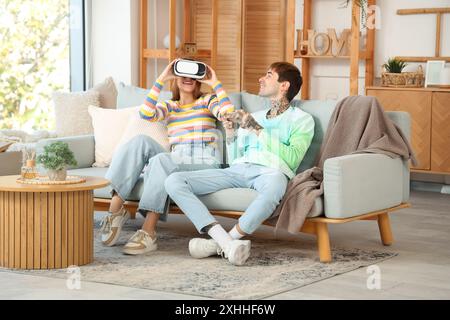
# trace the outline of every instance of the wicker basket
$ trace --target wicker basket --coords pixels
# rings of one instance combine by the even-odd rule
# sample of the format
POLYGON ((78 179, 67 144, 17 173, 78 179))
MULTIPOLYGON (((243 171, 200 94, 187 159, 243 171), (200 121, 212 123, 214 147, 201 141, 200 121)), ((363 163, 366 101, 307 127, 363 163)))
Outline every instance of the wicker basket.
POLYGON ((417 72, 413 72, 391 73, 385 72, 384 67, 381 75, 382 81, 381 86, 392 87, 424 87, 424 75, 423 70, 420 65, 417 72))

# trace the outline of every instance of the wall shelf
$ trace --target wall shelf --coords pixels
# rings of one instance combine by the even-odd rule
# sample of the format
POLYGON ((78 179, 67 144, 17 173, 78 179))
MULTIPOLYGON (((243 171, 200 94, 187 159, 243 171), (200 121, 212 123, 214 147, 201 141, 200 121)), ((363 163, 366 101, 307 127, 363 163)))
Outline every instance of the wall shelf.
MULTIPOLYGON (((259 89, 258 80, 266 71, 267 66, 276 61, 287 61, 292 62, 296 59, 302 59, 302 68, 303 84, 301 94, 302 99, 309 99, 310 83, 310 59, 329 59, 350 60, 350 95, 358 95, 358 87, 359 60, 364 60, 366 67, 365 87, 373 85, 374 63, 374 45, 375 29, 368 29, 367 34, 366 48, 360 50, 360 8, 354 0, 352 4, 352 12, 350 54, 345 56, 317 56, 296 54, 295 47, 295 0, 183 0, 183 36, 181 48, 187 43, 195 42, 197 46, 197 53, 190 56, 175 48, 176 6, 177 0, 169 0, 169 49, 147 48, 149 19, 148 0, 140 0, 141 19, 140 26, 141 38, 140 63, 140 86, 147 89, 147 66, 149 59, 166 59, 170 61, 181 56, 202 60, 213 67, 229 92, 244 90, 256 94, 259 89)), ((307 30, 311 28, 312 0, 304 0, 303 39, 308 40, 307 30)), ((369 6, 375 4, 376 0, 367 0, 369 6)))
MULTIPOLYGON (((140 0, 140 86, 144 88, 148 88, 147 77, 147 64, 149 59, 166 59, 170 62, 178 57, 188 57, 202 59, 208 58, 212 67, 215 68, 216 64, 217 56, 218 17, 218 0, 212 0, 210 13, 211 17, 211 34, 210 49, 199 49, 195 55, 189 55, 184 53, 182 49, 176 49, 176 6, 177 0, 170 0, 169 5, 169 49, 148 48, 148 25, 149 19, 148 0, 140 0)), ((184 0, 183 5, 184 20, 183 31, 183 43, 190 42, 191 30, 191 26, 192 2, 196 0, 184 0)), ((153 14, 158 14, 154 12, 153 14)))
MULTIPOLYGON (((352 0, 352 6, 351 33, 350 56, 322 56, 302 55, 294 54, 293 59, 302 59, 302 70, 303 83, 301 91, 301 98, 305 100, 310 99, 310 59, 350 59, 350 95, 358 95, 359 60, 365 60, 365 87, 373 85, 374 73, 374 54, 375 32, 375 28, 367 29, 366 45, 364 50, 360 50, 360 20, 361 16, 359 7, 356 0, 352 0)), ((304 40, 308 40, 308 31, 312 26, 312 0, 304 0, 303 23, 302 31, 304 40)), ((367 6, 376 5, 376 0, 367 0, 367 6)), ((294 42, 294 33, 290 37, 292 42, 294 42)), ((295 18, 292 23, 295 23, 295 18)))

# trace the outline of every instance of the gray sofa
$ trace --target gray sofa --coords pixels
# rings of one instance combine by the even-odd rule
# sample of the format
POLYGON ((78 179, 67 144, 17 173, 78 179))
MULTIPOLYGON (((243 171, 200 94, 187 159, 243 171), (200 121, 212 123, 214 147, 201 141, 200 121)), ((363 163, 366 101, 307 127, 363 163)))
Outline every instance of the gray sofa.
MULTIPOLYGON (((324 166, 324 196, 316 202, 316 210, 310 214, 309 218, 301 231, 318 235, 320 257, 320 261, 330 261, 328 231, 322 226, 327 223, 336 223, 364 219, 378 220, 382 234, 383 243, 387 245, 392 241, 387 213, 406 206, 409 198, 409 167, 408 162, 378 154, 357 154, 333 158, 326 160, 324 166)), ((319 150, 330 118, 337 102, 330 100, 326 101, 310 100, 304 101, 294 100, 294 105, 311 114, 315 121, 315 134, 311 145, 297 172, 299 172, 311 167, 319 150)), ((37 153, 41 152, 43 146, 57 140, 67 142, 73 151, 78 162, 78 167, 70 169, 69 174, 95 176, 103 177, 108 168, 93 168, 95 143, 93 135, 42 140, 38 143, 37 153)), ((251 189, 225 189, 200 198, 213 213, 228 216, 244 211, 256 196, 257 192, 251 189)), ((246 92, 230 94, 230 98, 237 109, 242 108, 247 111, 252 112, 268 108, 270 104, 269 100, 246 92)), ((408 137, 410 132, 410 122, 409 115, 404 112, 388 112, 388 116, 399 126, 408 137)), ((97 204, 105 206, 110 196, 110 187, 93 191, 97 204)), ((142 178, 133 190, 128 200, 131 202, 138 201, 142 193, 142 178)), ((226 166, 226 156, 223 162, 226 166)))

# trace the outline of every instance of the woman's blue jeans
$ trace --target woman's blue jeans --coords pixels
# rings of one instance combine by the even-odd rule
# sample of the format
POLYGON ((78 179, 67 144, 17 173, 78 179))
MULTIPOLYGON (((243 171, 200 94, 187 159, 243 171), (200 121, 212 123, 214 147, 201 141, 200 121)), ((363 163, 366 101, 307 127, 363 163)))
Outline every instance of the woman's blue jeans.
POLYGON ((181 171, 191 171, 204 169, 219 168, 221 163, 219 153, 216 148, 202 143, 198 144, 180 144, 175 146, 171 152, 166 152, 158 143, 148 136, 142 135, 138 135, 122 146, 115 152, 110 166, 105 176, 106 179, 110 180, 112 188, 122 200, 127 200, 130 194, 141 176, 142 172, 145 168, 143 175, 143 189, 138 208, 139 211, 150 211, 161 214, 160 219, 167 220, 167 212, 169 205, 168 196, 164 186, 165 180, 171 173, 181 171))

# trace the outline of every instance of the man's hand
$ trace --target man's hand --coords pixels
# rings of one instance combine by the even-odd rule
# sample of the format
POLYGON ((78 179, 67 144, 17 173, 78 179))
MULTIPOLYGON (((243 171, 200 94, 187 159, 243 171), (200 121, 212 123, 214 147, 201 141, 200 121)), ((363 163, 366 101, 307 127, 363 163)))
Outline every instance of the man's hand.
POLYGON ((222 119, 222 123, 225 129, 227 143, 231 143, 235 140, 237 133, 238 125, 231 121, 231 113, 227 113, 229 114, 225 114, 222 119))
POLYGON ((237 110, 230 114, 229 118, 233 123, 237 124, 244 129, 246 129, 255 132, 258 136, 260 132, 263 128, 254 118, 251 114, 242 110, 237 110))

